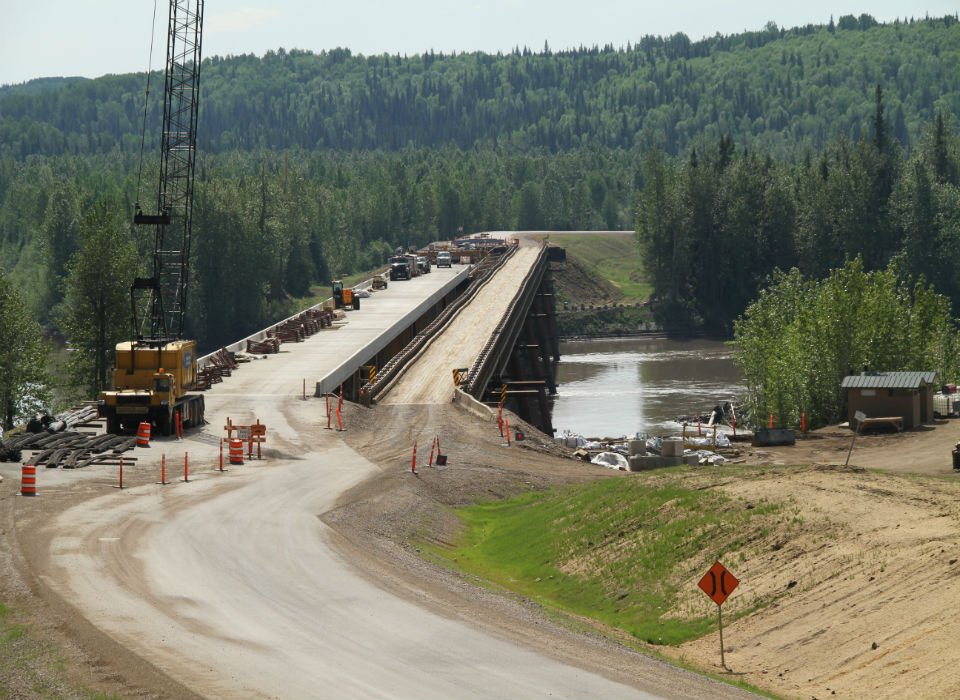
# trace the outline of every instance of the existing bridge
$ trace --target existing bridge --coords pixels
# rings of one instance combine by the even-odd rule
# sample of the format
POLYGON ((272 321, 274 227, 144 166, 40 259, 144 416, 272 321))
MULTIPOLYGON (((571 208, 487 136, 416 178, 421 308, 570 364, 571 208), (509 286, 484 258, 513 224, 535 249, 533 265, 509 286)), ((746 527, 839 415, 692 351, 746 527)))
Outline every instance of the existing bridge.
MULTIPOLYGON (((481 262, 471 267, 435 268, 430 274, 394 284, 362 301, 360 310, 347 312, 346 323, 337 323, 337 334, 324 333, 323 342, 310 347, 315 359, 314 371, 307 378, 288 376, 283 380, 292 387, 303 379, 316 397, 342 390, 345 398, 366 403, 444 403, 452 401, 457 390, 494 407, 499 403, 549 435, 553 433, 548 396, 556 392, 556 370, 559 354, 550 260, 562 258, 562 250, 530 240, 519 245, 512 238, 507 245, 492 245, 481 262)), ((269 327, 226 348, 231 351, 245 350, 249 341, 260 341, 272 333, 269 327)), ((286 376, 290 371, 280 367, 277 371, 286 376)))

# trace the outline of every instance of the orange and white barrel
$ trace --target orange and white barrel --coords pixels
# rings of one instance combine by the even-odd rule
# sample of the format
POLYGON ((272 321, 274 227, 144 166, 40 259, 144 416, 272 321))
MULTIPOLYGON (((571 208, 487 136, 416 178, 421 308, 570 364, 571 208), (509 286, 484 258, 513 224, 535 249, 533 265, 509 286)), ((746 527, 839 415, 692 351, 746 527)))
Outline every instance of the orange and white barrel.
POLYGON ((35 496, 37 492, 36 487, 36 467, 33 465, 23 465, 22 468, 21 491, 21 495, 26 496, 35 496))
POLYGON ((151 432, 151 425, 149 421, 143 421, 139 425, 136 441, 136 445, 139 447, 149 447, 151 432))
POLYGON ((237 438, 231 438, 229 442, 229 463, 232 464, 243 465, 243 441, 237 438))

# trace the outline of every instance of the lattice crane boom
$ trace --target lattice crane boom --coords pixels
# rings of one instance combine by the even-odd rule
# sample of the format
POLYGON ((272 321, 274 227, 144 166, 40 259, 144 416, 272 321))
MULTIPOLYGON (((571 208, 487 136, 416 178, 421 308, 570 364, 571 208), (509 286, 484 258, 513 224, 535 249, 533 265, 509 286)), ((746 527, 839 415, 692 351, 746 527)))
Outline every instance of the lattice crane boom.
POLYGON ((202 29, 204 0, 170 0, 169 9, 159 181, 156 214, 144 214, 137 202, 134 224, 154 227, 154 248, 152 277, 135 279, 131 291, 131 299, 134 333, 138 341, 158 346, 182 337, 186 310, 193 207, 202 29), (138 307, 147 309, 147 315, 140 319, 138 307))

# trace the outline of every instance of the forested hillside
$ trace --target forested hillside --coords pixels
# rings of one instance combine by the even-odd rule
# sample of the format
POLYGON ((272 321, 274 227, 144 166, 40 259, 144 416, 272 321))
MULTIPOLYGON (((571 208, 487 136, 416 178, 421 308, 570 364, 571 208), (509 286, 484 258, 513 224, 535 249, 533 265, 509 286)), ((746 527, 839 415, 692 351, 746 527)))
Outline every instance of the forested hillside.
MULTIPOLYGON (((821 276, 859 253, 869 271, 895 260, 903 274, 921 275, 960 302, 960 278, 951 262, 960 254, 960 150, 955 114, 960 114, 960 29, 955 16, 879 26, 867 15, 841 18, 834 26, 760 31, 692 43, 683 36, 642 39, 632 47, 532 53, 360 57, 344 49, 315 55, 302 50, 204 60, 197 179, 187 328, 206 351, 267 325, 330 278, 381 265, 392 249, 481 230, 526 229, 636 229, 659 320, 673 328, 727 333, 774 269, 799 266, 806 275, 821 276)), ((145 74, 86 79, 46 79, 0 89, 0 263, 24 313, 73 345, 69 377, 77 387, 90 387, 112 343, 127 337, 125 292, 134 276, 146 270, 152 245, 129 224, 135 201, 155 200, 160 76, 153 75, 154 98, 147 107, 147 159, 139 164, 145 74), (108 281, 110 306, 89 295, 91 275, 108 281), (108 331, 94 340, 84 336, 84 321, 97 313, 108 331)))
MULTIPOLYGON (((772 24, 762 31, 692 42, 684 35, 641 38, 635 46, 558 52, 521 50, 507 55, 470 54, 354 57, 346 48, 317 54, 299 50, 269 52, 263 59, 251 55, 205 59, 202 73, 200 140, 206 152, 258 149, 397 149, 405 146, 566 150, 582 147, 655 148, 673 156, 728 136, 752 150, 761 149, 777 158, 799 159, 807 150, 818 151, 839 135, 856 141, 872 111, 872 89, 883 84, 894 136, 908 148, 939 109, 960 113, 960 42, 956 17, 879 26, 869 15, 842 17, 837 25, 779 29, 772 24)), ((138 150, 146 75, 107 76, 31 95, 21 89, 0 97, 0 153, 22 158, 30 154, 95 153, 138 150)), ((163 100, 152 100, 147 132, 155 135, 163 100)), ((162 75, 153 75, 154 86, 162 85, 162 75)))

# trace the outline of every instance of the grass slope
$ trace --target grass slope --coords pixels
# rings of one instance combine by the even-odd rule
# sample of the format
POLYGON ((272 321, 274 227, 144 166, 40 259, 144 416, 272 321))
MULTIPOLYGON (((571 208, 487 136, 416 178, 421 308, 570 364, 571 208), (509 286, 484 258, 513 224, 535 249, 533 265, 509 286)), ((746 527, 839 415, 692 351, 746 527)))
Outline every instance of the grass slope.
POLYGON ((550 242, 566 249, 568 255, 580 263, 590 274, 607 280, 616 287, 623 296, 622 301, 627 303, 646 300, 652 292, 652 287, 644 276, 635 238, 630 235, 615 234, 611 235, 550 234, 550 242))
MULTIPOLYGON (((774 529, 786 533, 801 523, 783 515, 784 505, 767 501, 751 505, 704 486, 700 481, 710 471, 700 467, 695 483, 689 483, 690 468, 678 468, 608 479, 585 485, 470 506, 456 511, 465 526, 461 541, 454 548, 434 548, 432 553, 451 564, 553 608, 587 617, 626 631, 638 639, 651 644, 677 645, 716 629, 716 617, 701 605, 690 604, 689 589, 717 558, 731 565, 762 544, 774 529)), ((772 601, 759 598, 737 606, 733 620, 772 601)), ((711 473, 717 481, 729 476, 730 467, 711 473)))

